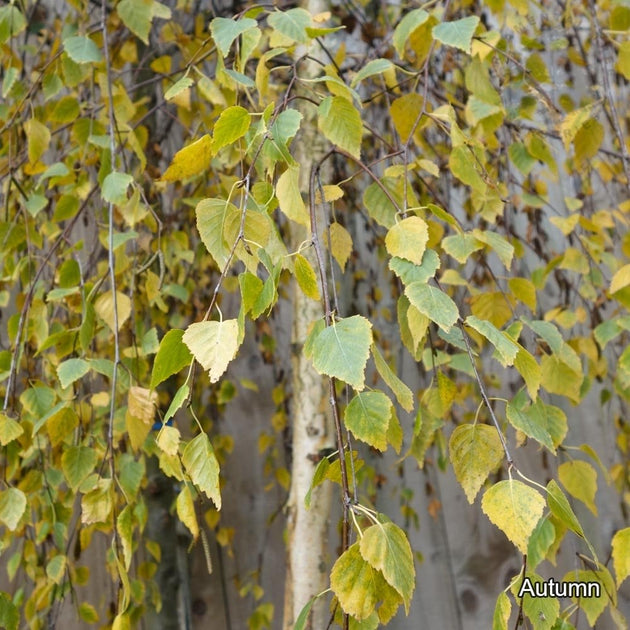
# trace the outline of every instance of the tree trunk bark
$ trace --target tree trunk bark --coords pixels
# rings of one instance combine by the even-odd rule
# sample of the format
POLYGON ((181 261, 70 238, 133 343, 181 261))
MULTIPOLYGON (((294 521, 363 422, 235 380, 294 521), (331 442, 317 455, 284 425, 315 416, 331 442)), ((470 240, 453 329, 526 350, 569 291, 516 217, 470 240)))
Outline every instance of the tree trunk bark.
MULTIPOLYGON (((302 347, 311 324, 324 316, 322 304, 309 298, 295 285, 293 299, 292 343, 297 350, 292 359, 292 417, 293 421, 291 486, 287 512, 287 575, 285 585, 284 630, 291 630, 300 612, 310 599, 327 588, 330 559, 328 552, 328 535, 332 493, 331 484, 322 484, 312 491, 310 511, 305 508, 304 499, 311 485, 319 450, 334 445, 333 430, 326 403, 326 381, 302 354, 302 347)), ((321 158, 327 148, 326 141, 317 129, 317 113, 314 105, 305 101, 298 101, 298 107, 303 116, 301 134, 296 140, 295 158, 300 165, 300 191, 308 191, 311 167, 321 158)), ((313 605, 308 628, 321 629, 326 627, 330 614, 324 598, 313 605)), ((310 237, 310 232, 294 223, 292 239, 293 250, 310 237)), ((316 76, 322 67, 309 59, 299 65, 300 76, 316 76)), ((301 5, 313 15, 324 11, 328 5, 321 0, 308 0, 301 5)), ((301 252, 317 270, 313 247, 301 252)), ((325 218, 320 214, 318 224, 320 231, 325 225, 325 218)), ((314 48, 309 53, 314 56, 320 52, 314 48)), ((321 172, 325 179, 326 169, 321 172)))

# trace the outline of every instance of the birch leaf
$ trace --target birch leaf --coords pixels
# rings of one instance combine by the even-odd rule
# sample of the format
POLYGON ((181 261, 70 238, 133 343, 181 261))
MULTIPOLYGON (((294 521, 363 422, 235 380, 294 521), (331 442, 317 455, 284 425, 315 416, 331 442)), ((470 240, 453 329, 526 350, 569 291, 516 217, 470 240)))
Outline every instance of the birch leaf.
POLYGON ((210 380, 213 384, 221 377, 236 354, 239 346, 238 339, 238 323, 236 319, 220 321, 210 321, 194 323, 187 327, 182 339, 195 358, 209 373, 210 380))

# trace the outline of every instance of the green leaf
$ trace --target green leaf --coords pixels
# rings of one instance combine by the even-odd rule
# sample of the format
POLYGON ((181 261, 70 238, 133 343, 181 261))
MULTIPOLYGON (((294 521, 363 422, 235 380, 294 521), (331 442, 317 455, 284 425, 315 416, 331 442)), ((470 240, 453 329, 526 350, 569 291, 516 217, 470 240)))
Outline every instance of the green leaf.
POLYGON ((361 555, 370 566, 382 572, 384 578, 400 595, 403 599, 406 611, 408 614, 415 583, 415 570, 412 550, 408 540, 403 530, 392 522, 373 525, 366 529, 360 540, 359 547, 361 555))
POLYGON ((422 261, 428 239, 428 227, 424 220, 416 216, 412 216, 402 220, 391 227, 386 236, 385 241, 387 250, 390 255, 405 259, 419 265, 422 261))
POLYGON ((497 483, 487 490, 482 499, 482 508, 484 512, 493 523, 502 530, 523 554, 527 552, 527 547, 529 539, 543 513, 545 501, 539 492, 522 482, 513 480, 505 480, 497 483))
POLYGON ((97 45, 90 38, 83 36, 73 36, 63 40, 64 49, 69 57, 75 62, 80 64, 87 63, 97 63, 101 61, 103 57, 97 45))
POLYGON ((295 276, 299 286, 303 293, 308 297, 314 300, 321 300, 317 279, 315 272, 306 258, 300 254, 296 254, 294 261, 295 276))
POLYGON ((360 159, 360 153, 362 134, 362 123, 360 114, 351 102, 339 96, 325 98, 318 107, 318 128, 330 142, 338 146, 355 157, 360 159))
MULTIPOLYGON (((7 630, 18 630, 20 619, 20 612, 7 593, 0 592, 0 627, 4 628, 7 630)), ((12 8, 12 4, 7 6, 12 8)))
POLYGON ((466 318, 465 323, 482 335, 495 347, 501 363, 504 367, 513 365, 516 357, 519 351, 519 346, 505 333, 499 330, 491 323, 471 315, 466 318))
POLYGON ((64 389, 74 382, 87 374, 90 370, 90 364, 84 359, 75 358, 67 360, 59 364, 57 368, 57 374, 62 388, 64 389))
POLYGON ((405 15, 395 29, 393 36, 393 44, 400 58, 403 58, 406 44, 409 37, 414 30, 426 22, 429 18, 429 13, 422 9, 414 9, 405 15))
POLYGON ((530 538, 528 545, 527 557, 528 567, 535 569, 545 558, 556 538, 556 533, 555 528, 548 517, 544 517, 538 523, 530 538))
POLYGON ((175 155, 171 163, 160 179, 163 181, 174 181, 183 180, 202 173, 208 170, 212 156, 212 140, 208 134, 204 134, 200 139, 181 149, 175 155))
POLYGON ((228 55, 231 45, 237 37, 246 31, 251 28, 257 27, 257 20, 250 18, 244 18, 237 20, 218 17, 211 21, 210 26, 211 34, 217 46, 223 57, 228 55))
POLYGON ((97 462, 97 456, 94 449, 86 446, 71 446, 63 453, 61 462, 62 470, 71 489, 75 492, 84 480, 93 472, 97 462))
POLYGON ((445 252, 462 264, 466 263, 471 254, 483 248, 483 244, 471 234, 467 233, 452 235, 445 238, 441 241, 441 245, 445 252))
POLYGON ((238 322, 235 318, 230 320, 198 322, 189 325, 183 335, 182 340, 188 347, 195 358, 209 373, 210 380, 213 384, 221 377, 236 354, 239 346, 238 337, 238 322))
POLYGON ((59 585, 64 577, 67 559, 65 555, 59 555, 55 556, 46 564, 46 577, 52 582, 59 585))
POLYGON ((22 491, 17 488, 11 487, 6 490, 0 492, 0 521, 11 531, 15 531, 22 517, 26 510, 27 504, 26 497, 22 491))
POLYGON ((185 75, 176 81, 164 94, 164 99, 167 101, 171 100, 175 98, 180 94, 191 87, 194 83, 193 79, 185 75))
POLYGON ((319 596, 320 595, 316 595, 312 597, 302 609, 299 614, 294 625, 293 630, 305 630, 309 617, 311 609, 313 605, 319 596))
POLYGON ((587 462, 578 460, 573 460, 562 463, 558 468, 558 478, 571 496, 578 499, 584 503, 596 517, 598 513, 595 498, 597 491, 597 473, 593 466, 587 462))
MULTIPOLYGON (((546 597, 533 597, 525 592, 522 599, 523 611, 532 625, 537 630, 551 630, 558 627, 555 624, 560 611, 560 606, 557 598, 552 596, 546 597)), ((527 577, 530 581, 532 589, 536 588, 535 584, 543 582, 542 578, 534 573, 527 572, 527 577)), ((513 592, 521 587, 520 581, 513 586, 513 592)))
POLYGON ((566 427, 566 418, 561 410, 553 406, 545 404, 540 399, 525 408, 512 402, 507 405, 506 414, 508 421, 516 428, 548 448, 554 454, 558 443, 557 438, 562 439, 566 433, 562 426, 566 427))
POLYGON ((189 387, 187 384, 183 384, 177 391, 171 402, 165 415, 163 420, 163 424, 169 421, 179 409, 187 398, 189 394, 189 387))
POLYGON ((570 505, 568 500, 565 495, 553 478, 547 485, 547 503, 552 513, 561 523, 579 536, 584 538, 584 533, 583 529, 570 505))
POLYGON ((457 426, 451 435, 449 442, 450 459, 457 479, 463 488, 469 503, 473 503, 480 489, 490 474, 498 468, 504 458, 504 453, 501 441, 495 428, 487 425, 475 423, 477 424, 464 424, 457 426))
POLYGON ((233 216, 240 217, 240 212, 238 208, 231 203, 222 199, 204 199, 197 204, 196 211, 197 227, 203 242, 221 270, 225 267, 229 253, 229 248, 225 241, 224 233, 226 224, 229 218, 233 216))
MULTIPOLYGON (((609 571, 600 565, 601 569, 596 571, 591 569, 572 570, 563 577, 562 581, 569 582, 585 582, 584 588, 578 596, 572 596, 571 601, 584 611, 589 628, 596 628, 601 627, 596 622, 609 604, 611 608, 611 615, 616 603, 616 593, 614 581, 609 571), (599 597, 595 589, 599 585, 599 597)), ((625 630, 626 619, 622 619, 623 625, 615 624, 619 630, 625 630)))
POLYGON ((193 483, 213 501, 218 509, 221 510, 221 498, 219 480, 219 464, 209 439, 205 433, 200 433, 187 444, 182 455, 182 462, 193 483))
POLYGON ((613 565, 615 570, 617 586, 620 587, 623 582, 630 574, 630 527, 617 531, 613 537, 612 542, 612 553, 613 565))
POLYGON ((414 282, 405 288, 405 294, 411 303, 418 311, 426 316, 446 332, 449 332, 451 328, 457 321, 459 317, 459 313, 456 305, 451 298, 442 291, 427 284, 420 282, 414 282))
POLYGON ((0 445, 5 446, 22 435, 24 431, 23 427, 15 420, 11 418, 4 413, 0 412, 0 445))
POLYGON ((294 8, 286 11, 276 11, 270 14, 267 20, 269 25, 284 35, 297 42, 302 43, 308 43, 309 37, 306 32, 306 28, 311 27, 312 23, 311 15, 305 9, 299 8, 294 8))
POLYGON ((451 46, 459 49, 469 54, 471 53, 471 44, 472 38, 479 22, 479 17, 475 16, 472 16, 451 22, 443 22, 433 27, 432 32, 434 39, 445 45, 451 46))
POLYGON ((321 374, 340 379, 349 384, 357 390, 362 390, 364 386, 365 368, 369 355, 369 351, 372 340, 371 323, 364 317, 356 315, 333 323, 318 334, 313 343, 313 363, 316 370, 321 374))
POLYGON ((473 153, 470 148, 464 145, 461 145, 454 148, 451 152, 449 158, 449 166, 452 174, 465 184, 471 187, 473 190, 481 195, 485 195, 487 187, 479 173, 473 153))
POLYGON ((506 593, 503 590, 499 595, 497 599, 494 611, 492 625, 492 630, 508 630, 508 625, 511 614, 511 603, 506 593))
POLYGON ((177 373, 182 369, 190 364, 192 356, 182 339, 184 332, 183 330, 174 329, 167 332, 161 341, 158 351, 155 357, 151 376, 150 389, 154 388, 172 375, 177 373))
POLYGON ((231 144, 246 134, 251 124, 251 116, 245 108, 238 106, 232 106, 223 111, 215 124, 213 132, 212 149, 216 154, 221 148, 231 144))
POLYGON ((101 190, 101 194, 104 200, 110 203, 117 204, 121 204, 127 201, 127 190, 133 181, 133 177, 129 174, 117 172, 112 172, 104 178, 101 190))
POLYGON ((377 74, 382 74, 388 70, 393 66, 392 62, 387 59, 380 58, 369 61, 354 77, 351 82, 351 87, 355 87, 360 81, 377 74))
POLYGON ((148 36, 150 31, 152 18, 151 3, 144 0, 122 0, 116 5, 116 10, 120 18, 127 28, 146 44, 149 44, 148 36))
POLYGON ((393 392, 402 408, 409 412, 413 410, 414 405, 413 398, 413 394, 409 388, 392 370, 387 363, 376 345, 372 343, 372 352, 374 359, 376 369, 383 380, 393 392))
POLYGON ((359 439, 380 451, 387 450, 387 431, 393 409, 391 401, 383 392, 373 391, 375 392, 360 392, 354 397, 345 409, 344 422, 347 428, 359 439))
POLYGON ((434 276, 436 271, 440 266, 440 260, 436 252, 430 249, 424 251, 421 263, 417 265, 401 258, 396 257, 392 257, 389 262, 389 267, 402 281, 406 285, 416 282, 421 282, 425 283, 434 276))
POLYGON ((495 252, 499 259, 506 268, 509 271, 514 253, 514 246, 504 237, 492 231, 475 229, 472 233, 475 238, 488 246, 491 250, 495 252))

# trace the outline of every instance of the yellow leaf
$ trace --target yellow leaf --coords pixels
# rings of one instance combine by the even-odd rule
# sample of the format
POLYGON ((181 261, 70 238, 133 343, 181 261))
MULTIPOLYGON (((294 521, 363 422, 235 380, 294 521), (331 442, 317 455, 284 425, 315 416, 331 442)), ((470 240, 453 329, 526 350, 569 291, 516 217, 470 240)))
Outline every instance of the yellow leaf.
POLYGON ((542 515, 546 502, 540 492, 522 482, 513 480, 505 480, 497 483, 485 492, 482 501, 482 508, 484 512, 493 523, 502 530, 523 554, 527 553, 527 546, 530 537, 542 515))
POLYGON ((610 288, 610 294, 614 293, 629 285, 630 283, 630 263, 620 268, 614 275, 611 281, 610 288))
POLYGON ((300 254, 295 255, 295 263, 294 267, 295 271, 295 276, 299 286, 303 293, 308 297, 314 300, 320 300, 320 294, 316 274, 308 260, 300 254))
POLYGON ((386 236, 385 242, 388 253, 392 256, 396 256, 410 261, 418 265, 421 264, 428 239, 428 230, 427 225, 424 220, 416 216, 412 216, 402 220, 393 226, 389 231, 386 236))
POLYGON ((352 239, 348 231, 340 224, 336 222, 330 225, 330 236, 332 255, 338 263, 343 272, 353 249, 353 244, 352 239))
POLYGON ((177 498, 176 503, 176 509, 178 517, 186 526, 189 529, 195 540, 199 537, 199 527, 195 511, 194 503, 191 491, 189 485, 184 485, 177 498))
POLYGON ((182 339, 196 359, 208 371, 211 382, 216 382, 226 370, 229 363, 235 356, 239 346, 238 335, 238 323, 236 319, 231 320, 198 322, 190 325, 185 332, 182 339))
POLYGON ((630 527, 617 531, 612 540, 612 555, 618 588, 630 574, 630 527))
POLYGON ((276 195, 282 212, 290 219, 306 227, 310 227, 310 219, 300 192, 299 185, 299 166, 290 167, 280 176, 276 185, 276 195))
MULTIPOLYGON (((325 202, 335 201, 343 197, 344 193, 342 188, 337 185, 326 185, 322 186, 324 197, 325 202)), ((322 202, 320 189, 317 189, 315 196, 315 200, 317 204, 322 202)))
POLYGON ((94 308, 97 314, 107 325, 114 333, 116 323, 119 331, 123 324, 129 317, 131 313, 131 301, 127 295, 118 291, 116 293, 116 305, 117 321, 115 323, 114 310, 114 302, 112 292, 110 291, 99 296, 94 304, 94 308))
POLYGON ((472 504, 481 487, 488 477, 490 473, 497 469, 503 459, 504 453, 499 436, 495 428, 484 424, 461 424, 454 430, 449 441, 450 458, 452 462, 456 478, 464 489, 468 502, 472 504))
POLYGON ((597 472, 588 462, 577 460, 563 462, 558 469, 558 475, 561 482, 570 494, 584 503, 595 516, 597 516, 597 508, 595 502, 595 498, 597 490, 597 472))
POLYGON ((416 93, 409 93, 393 101, 390 110, 391 118, 403 144, 407 142, 422 109, 423 101, 422 96, 416 93))
POLYGON ((212 139, 207 133, 198 140, 183 148, 175 154, 173 160, 161 178, 162 181, 172 181, 183 180, 206 171, 209 167, 212 155, 212 139))
POLYGON ((158 446, 167 454, 173 456, 177 454, 181 435, 177 428, 170 426, 163 426, 158 435, 157 442, 158 446))
POLYGON ((157 402, 157 392, 142 387, 132 386, 129 391, 128 398, 128 412, 133 416, 141 420, 148 425, 152 425, 155 413, 155 406, 157 402))
POLYGON ((51 138, 51 134, 48 128, 41 122, 34 118, 32 118, 24 124, 24 128, 28 142, 28 152, 29 162, 32 164, 36 163, 48 148, 51 138))

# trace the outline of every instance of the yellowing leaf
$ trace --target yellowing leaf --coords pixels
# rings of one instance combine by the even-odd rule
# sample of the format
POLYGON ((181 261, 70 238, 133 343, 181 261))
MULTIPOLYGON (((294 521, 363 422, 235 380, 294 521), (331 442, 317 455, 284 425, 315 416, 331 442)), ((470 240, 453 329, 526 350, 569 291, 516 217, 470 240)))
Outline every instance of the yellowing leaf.
POLYGON ((99 295, 94 304, 94 309, 97 314, 107 325, 113 332, 117 322, 118 330, 120 330, 125 321, 128 319, 131 313, 131 301, 127 295, 118 291, 116 293, 116 305, 117 321, 115 321, 114 312, 114 301, 112 291, 99 295))
POLYGON ((66 556, 59 554, 50 559, 46 566, 46 575, 49 580, 56 584, 60 584, 64 576, 66 567, 66 556))
POLYGON ((568 114, 560 125, 560 134, 566 149, 568 149, 570 144, 574 139, 576 135, 581 128, 591 117, 591 115, 596 105, 595 104, 591 104, 575 110, 568 114))
POLYGON ((293 8, 285 11, 276 11, 271 13, 268 18, 269 25, 287 37, 297 42, 306 43, 310 40, 305 30, 312 25, 311 13, 302 8, 293 8))
POLYGON ((5 414, 0 412, 0 445, 5 446, 22 435, 24 431, 23 427, 16 421, 5 414))
POLYGON ((173 456, 177 454, 181 435, 178 429, 171 426, 165 425, 160 430, 156 441, 159 447, 167 454, 173 456))
POLYGON ((250 114, 245 108, 238 106, 232 106, 223 111, 215 124, 213 132, 212 147, 213 152, 216 153, 222 148, 234 142, 246 134, 250 126, 251 118, 250 114))
POLYGON ((351 102, 340 96, 326 97, 318 107, 318 128, 330 142, 340 147, 355 157, 360 159, 360 151, 362 135, 362 121, 358 111, 351 102))
POLYGON ((597 473, 593 466, 587 462, 579 460, 573 460, 562 463, 558 468, 558 475, 559 479, 570 495, 578 499, 584 503, 595 516, 597 516, 597 508, 595 502, 595 498, 597 490, 597 473))
POLYGON ((505 480, 497 483, 486 491, 482 500, 482 508, 484 512, 493 523, 502 530, 523 554, 527 553, 527 545, 530 537, 542 515, 545 505, 545 500, 539 492, 522 482, 513 480, 505 480))
POLYGON ((149 44, 149 34, 153 17, 165 19, 170 19, 171 15, 170 9, 166 6, 154 0, 121 0, 116 6, 116 10, 120 18, 127 28, 146 44, 149 44))
POLYGON ((372 352, 376 368, 381 377, 395 395, 402 408, 409 412, 413 410, 414 405, 412 392, 409 388, 392 370, 387 363, 376 345, 372 343, 372 352))
POLYGON ((187 444, 182 455, 182 462, 186 471, 195 485, 211 499, 219 510, 221 509, 221 498, 219 480, 219 465, 215 454, 208 437, 205 433, 200 433, 187 444))
POLYGON ((409 37, 414 30, 427 21, 429 17, 429 13, 422 9, 414 9, 406 14, 395 28, 393 36, 393 44, 400 58, 403 58, 406 43, 409 37))
POLYGON ((294 264, 295 274, 299 287, 306 296, 314 300, 320 300, 320 294, 318 286, 316 274, 312 267, 306 258, 300 254, 296 254, 294 264))
POLYGON ((537 299, 535 286, 529 279, 523 278, 516 277, 508 279, 508 286, 516 298, 530 309, 534 314, 536 310, 537 299))
POLYGON ((332 254, 339 265, 343 272, 347 262, 353 250, 353 244, 352 239, 349 233, 341 224, 335 222, 330 225, 330 243, 332 254))
POLYGON ((363 559, 359 549, 359 543, 355 543, 336 560, 330 575, 331 587, 344 611, 359 621, 367 618, 374 612, 380 597, 379 582, 386 582, 379 571, 375 570, 370 564, 363 559))
POLYGON ((613 563, 615 571, 617 584, 619 588, 622 583, 630 574, 630 527, 617 531, 613 537, 612 542, 612 553, 613 563))
POLYGON ((28 145, 28 153, 29 161, 32 165, 38 161, 48 148, 51 138, 50 130, 41 122, 34 118, 32 118, 24 123, 24 129, 27 139, 28 145))
POLYGON ((102 54, 93 40, 85 36, 72 36, 64 39, 63 44, 67 55, 75 62, 79 64, 88 63, 97 63, 103 59, 102 54))
POLYGON ((337 378, 349 384, 357 390, 364 389, 365 368, 369 355, 369 351, 372 340, 371 323, 364 317, 356 315, 336 322, 319 333, 313 342, 313 352, 312 356, 315 369, 321 374, 337 378))
POLYGON ((133 416, 141 420, 148 425, 152 425, 154 419, 157 401, 157 393, 148 389, 136 386, 132 386, 129 391, 128 398, 128 412, 133 416))
POLYGON ((536 400, 542 377, 542 372, 540 366, 532 355, 526 350, 519 346, 520 349, 515 358, 514 365, 523 378, 526 384, 528 392, 532 400, 536 400))
POLYGON ((15 531, 23 514, 26 511, 27 503, 26 497, 22 491, 17 488, 11 487, 6 490, 0 492, 0 521, 11 531, 15 531))
POLYGON ((176 499, 176 507, 177 515, 181 522, 188 528, 192 535, 194 540, 198 539, 199 533, 199 527, 195 510, 195 507, 190 487, 185 484, 176 499))
POLYGON ((63 454, 61 460, 62 470, 69 485, 73 491, 76 491, 83 481, 93 472, 97 462, 97 456, 95 450, 86 446, 70 446, 63 454))
POLYGON ((428 227, 424 220, 416 216, 406 218, 392 226, 386 235, 385 242, 388 253, 392 256, 396 256, 410 261, 419 265, 422 261, 428 239, 428 227))
POLYGON ((497 469, 504 457, 501 441, 495 428, 479 423, 458 425, 453 432, 449 441, 450 458, 457 479, 463 488, 469 503, 472 504, 479 490, 488 477, 490 473, 497 469))
POLYGON ((196 141, 189 145, 179 150, 175 155, 171 163, 160 179, 163 181, 174 181, 183 180, 208 170, 211 161, 212 153, 211 149, 212 141, 209 135, 206 134, 196 141))
POLYGON ((610 286, 610 293, 612 294, 622 289, 630 284, 630 264, 628 264, 623 266, 613 275, 610 286))
POLYGON ((98 481, 96 488, 83 496, 81 503, 81 522, 86 525, 106 522, 109 518, 113 510, 112 485, 112 480, 109 478, 103 478, 98 481))
POLYGON ((391 118, 402 142, 407 143, 416 123, 419 127, 421 122, 417 120, 421 112, 424 101, 421 95, 414 92, 401 96, 393 101, 390 107, 390 112, 391 118))
POLYGON ((299 165, 297 166, 290 166, 278 179, 276 186, 276 195, 282 212, 290 219, 306 227, 310 227, 310 219, 300 192, 299 185, 299 165))
POLYGON ((380 524, 375 524, 365 530, 359 544, 360 553, 364 560, 372 567, 380 571, 387 583, 395 589, 403 599, 406 611, 408 612, 415 584, 415 571, 413 555, 410 544, 403 530, 392 522, 387 522, 380 524))
POLYGON ((344 424, 356 437, 378 450, 383 451, 387 449, 387 432, 393 409, 391 401, 383 392, 373 391, 375 392, 360 392, 353 398, 346 408, 344 414, 344 424))
POLYGON ((238 322, 235 318, 231 320, 198 322, 189 325, 182 338, 195 358, 209 373, 210 381, 214 383, 221 377, 236 354, 239 346, 238 337, 238 322))

